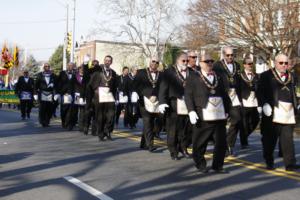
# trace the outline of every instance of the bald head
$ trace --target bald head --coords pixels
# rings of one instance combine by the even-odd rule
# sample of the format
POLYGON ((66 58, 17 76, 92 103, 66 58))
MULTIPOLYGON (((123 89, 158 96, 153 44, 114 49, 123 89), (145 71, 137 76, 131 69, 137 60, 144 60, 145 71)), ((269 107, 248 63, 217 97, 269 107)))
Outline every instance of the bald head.
POLYGON ((233 48, 231 47, 226 46, 228 47, 224 47, 222 51, 222 53, 224 58, 227 63, 232 63, 234 59, 233 48))
POLYGON ((150 61, 150 68, 155 71, 156 70, 158 69, 159 65, 159 58, 157 56, 153 56, 150 61))

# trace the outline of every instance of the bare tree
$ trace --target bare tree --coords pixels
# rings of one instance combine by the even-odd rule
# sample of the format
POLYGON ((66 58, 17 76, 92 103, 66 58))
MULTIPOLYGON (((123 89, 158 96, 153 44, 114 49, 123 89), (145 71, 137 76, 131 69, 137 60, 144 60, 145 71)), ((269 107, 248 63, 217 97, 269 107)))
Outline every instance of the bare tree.
MULTIPOLYGON (((238 47, 252 46, 252 51, 257 51, 261 52, 265 55, 265 59, 273 58, 278 52, 282 52, 291 55, 298 45, 300 38, 300 17, 299 8, 300 4, 298 0, 225 0, 198 0, 195 2, 190 4, 188 11, 193 22, 198 22, 200 25, 204 23, 208 26, 207 30, 211 33, 217 33, 218 37, 219 43, 226 45, 229 44, 238 47)), ((198 32, 194 33, 196 37, 200 37, 204 40, 209 36, 206 31, 198 32)), ((195 26, 193 23, 189 25, 195 26)))
POLYGON ((175 36, 175 30, 177 30, 175 14, 178 14, 176 6, 177 0, 99 0, 100 12, 103 12, 111 17, 109 21, 100 21, 96 30, 96 34, 108 34, 117 39, 130 42, 141 51, 144 56, 148 58, 154 55, 161 56, 163 52, 165 44, 175 36))

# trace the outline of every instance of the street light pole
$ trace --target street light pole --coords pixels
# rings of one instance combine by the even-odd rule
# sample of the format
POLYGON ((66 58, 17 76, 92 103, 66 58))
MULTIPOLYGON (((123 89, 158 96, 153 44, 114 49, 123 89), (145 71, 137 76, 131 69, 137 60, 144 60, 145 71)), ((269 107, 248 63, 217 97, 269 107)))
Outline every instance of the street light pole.
POLYGON ((75 43, 76 45, 75 38, 75 22, 76 6, 76 0, 73 0, 74 7, 73 14, 73 29, 72 33, 73 31, 72 36, 72 49, 70 57, 71 62, 74 62, 75 52, 75 43))
POLYGON ((66 7, 66 30, 64 38, 63 54, 63 70, 66 70, 67 62, 67 51, 66 53, 67 47, 67 39, 68 29, 69 13, 69 4, 67 4, 66 7))

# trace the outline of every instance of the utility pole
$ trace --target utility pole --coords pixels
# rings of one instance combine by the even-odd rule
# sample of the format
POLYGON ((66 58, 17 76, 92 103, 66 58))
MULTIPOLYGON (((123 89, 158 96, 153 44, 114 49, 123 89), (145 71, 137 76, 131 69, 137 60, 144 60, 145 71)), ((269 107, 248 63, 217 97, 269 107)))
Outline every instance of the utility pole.
POLYGON ((70 57, 71 62, 74 62, 75 52, 75 43, 76 45, 75 38, 75 22, 76 6, 76 0, 73 0, 74 7, 73 14, 73 29, 72 33, 73 31, 72 35, 73 39, 72 37, 72 49, 70 57))
POLYGON ((63 54, 63 70, 66 70, 67 62, 67 51, 66 53, 67 45, 67 39, 68 29, 69 13, 69 4, 67 4, 66 7, 66 30, 64 38, 63 54))

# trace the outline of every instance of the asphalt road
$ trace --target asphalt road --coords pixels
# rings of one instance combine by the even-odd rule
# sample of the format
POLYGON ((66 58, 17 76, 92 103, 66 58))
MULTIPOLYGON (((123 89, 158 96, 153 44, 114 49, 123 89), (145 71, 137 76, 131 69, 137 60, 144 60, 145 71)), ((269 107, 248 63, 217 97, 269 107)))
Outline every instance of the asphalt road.
MULTIPOLYGON (((113 135, 114 141, 98 142, 97 138, 90 135, 85 136, 76 130, 69 132, 60 128, 58 119, 52 121, 50 128, 42 128, 37 123, 37 118, 34 114, 30 120, 21 121, 19 113, 0 109, 0 199, 23 200, 48 200, 53 199, 57 200, 124 199, 147 199, 151 200, 158 199, 212 199, 216 200, 249 199, 299 199, 300 193, 300 171, 287 173, 282 167, 282 159, 276 158, 277 171, 272 172, 265 170, 262 158, 260 138, 259 134, 252 134, 250 140, 251 148, 247 150, 239 150, 239 144, 236 148, 239 152, 238 157, 231 157, 226 160, 225 168, 230 172, 227 174, 216 174, 212 172, 202 175, 195 170, 192 160, 183 158, 178 161, 173 161, 169 158, 169 154, 164 141, 157 141, 159 149, 154 153, 138 149, 140 129, 133 131, 122 129, 117 130, 113 135)), ((295 142, 297 158, 300 163, 300 140, 296 137, 295 142)), ((208 159, 212 156, 208 153, 208 159)), ((208 165, 212 164, 209 159, 208 165)))

